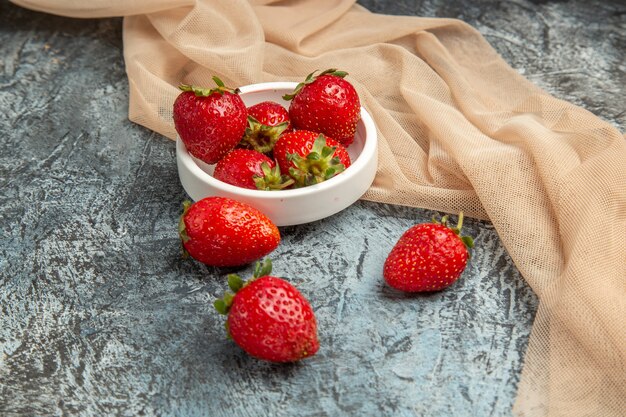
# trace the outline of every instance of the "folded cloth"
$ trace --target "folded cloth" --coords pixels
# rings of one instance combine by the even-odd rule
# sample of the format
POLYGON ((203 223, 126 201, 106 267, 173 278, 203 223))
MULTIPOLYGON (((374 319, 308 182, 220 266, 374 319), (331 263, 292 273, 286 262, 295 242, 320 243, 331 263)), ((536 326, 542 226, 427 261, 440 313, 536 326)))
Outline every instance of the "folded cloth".
POLYGON ((336 67, 346 71, 376 123, 380 134, 380 166, 376 180, 364 199, 467 214, 491 221, 517 267, 541 301, 532 331, 514 411, 519 416, 623 416, 626 412, 626 152, 626 141, 617 129, 584 110, 547 94, 513 71, 475 30, 459 20, 378 15, 370 13, 350 0, 289 1, 201 0, 12 0, 19 5, 42 11, 74 17, 124 16, 124 53, 130 88, 130 119, 173 139, 176 135, 172 122, 172 107, 179 83, 210 85, 212 74, 233 85, 282 80, 298 81, 313 70, 336 67))

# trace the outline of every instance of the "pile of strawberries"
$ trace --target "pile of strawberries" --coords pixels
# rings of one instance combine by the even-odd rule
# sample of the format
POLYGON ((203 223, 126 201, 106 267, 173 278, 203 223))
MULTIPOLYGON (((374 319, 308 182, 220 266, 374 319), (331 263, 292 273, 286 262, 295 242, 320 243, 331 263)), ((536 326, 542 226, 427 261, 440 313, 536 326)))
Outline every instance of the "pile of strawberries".
POLYGON ((216 164, 213 176, 218 180, 244 188, 266 190, 278 190, 296 187, 303 187, 322 182, 340 173, 350 166, 351 161, 346 148, 353 142, 357 123, 360 118, 360 102, 357 92, 351 84, 343 78, 348 74, 332 68, 317 75, 312 73, 296 87, 294 92, 283 97, 291 102, 288 111, 279 103, 266 101, 247 108, 238 94, 238 89, 228 88, 218 77, 213 77, 217 87, 209 89, 186 85, 180 85, 182 92, 175 101, 173 113, 175 128, 190 154, 208 164, 216 164))
MULTIPOLYGON (((180 86, 183 91, 174 103, 174 120, 177 131, 191 154, 209 164, 216 164, 214 177, 240 187, 267 190, 306 186, 324 181, 340 173, 351 164, 346 148, 353 141, 360 108, 359 99, 353 87, 344 78, 346 73, 332 69, 318 75, 310 74, 285 100, 292 100, 288 111, 277 103, 265 102, 246 108, 235 90, 229 89, 218 79, 214 77, 217 87, 209 90, 188 86, 180 86)), ((272 263, 267 259, 257 264, 252 278, 246 281, 234 274, 227 275, 229 290, 213 304, 219 312, 228 315, 226 326, 229 336, 245 351, 256 358, 276 362, 292 362, 314 355, 319 348, 316 319, 309 301, 291 284, 284 279, 271 276, 272 263)), ((265 257, 280 244, 280 232, 270 219, 254 207, 229 198, 209 197, 192 204, 187 201, 178 226, 184 253, 210 266, 224 267, 244 265, 265 257)), ((448 225, 448 216, 430 223, 415 225, 404 233, 388 255, 383 270, 383 276, 388 285, 402 291, 417 292, 442 290, 456 281, 465 269, 473 242, 471 237, 460 235, 464 215, 460 212, 457 226, 448 225)))

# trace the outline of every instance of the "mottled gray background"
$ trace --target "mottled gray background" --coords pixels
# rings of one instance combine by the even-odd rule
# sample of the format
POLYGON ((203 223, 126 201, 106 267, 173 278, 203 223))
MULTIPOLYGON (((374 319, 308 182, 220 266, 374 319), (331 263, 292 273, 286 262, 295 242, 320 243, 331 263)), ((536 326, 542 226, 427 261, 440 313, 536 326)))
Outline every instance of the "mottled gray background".
MULTIPOLYGON (((274 365, 250 359, 224 337, 223 319, 212 310, 211 301, 225 289, 224 271, 181 259, 176 226, 185 194, 177 178, 174 143, 127 120, 127 87, 122 54, 121 19, 81 20, 58 17, 27 11, 0 0, 0 307, 0 416, 124 415, 229 416, 510 416, 537 301, 510 260, 490 223, 468 219, 466 229, 476 237, 474 256, 462 278, 449 290, 434 295, 406 296, 382 285, 382 262, 399 235, 412 224, 429 219, 433 213, 424 210, 361 202, 330 218, 304 226, 281 228, 283 241, 273 255, 276 274, 289 277, 311 301, 319 321, 321 349, 316 357, 295 365, 274 365)), ((445 0, 361 1, 375 12, 460 18, 477 27, 515 69, 556 96, 580 105, 623 129, 624 121, 626 6, 616 1, 445 0)))

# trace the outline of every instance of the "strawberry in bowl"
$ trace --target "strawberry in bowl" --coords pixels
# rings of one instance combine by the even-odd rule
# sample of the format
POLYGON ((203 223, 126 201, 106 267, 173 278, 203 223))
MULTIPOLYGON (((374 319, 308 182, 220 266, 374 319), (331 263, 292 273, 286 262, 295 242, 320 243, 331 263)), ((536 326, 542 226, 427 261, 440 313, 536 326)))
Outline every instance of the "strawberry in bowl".
POLYGON ((289 115, 295 128, 318 132, 331 137, 347 147, 351 145, 354 140, 357 124, 361 116, 360 111, 360 102, 357 92, 350 82, 345 79, 348 73, 335 69, 329 69, 315 76, 315 71, 306 77, 305 81, 298 84, 293 92, 284 96, 285 100, 291 100, 289 108, 289 115))
POLYGON ((179 86, 182 91, 174 103, 173 114, 175 128, 189 153, 208 164, 216 163, 238 144, 245 131, 247 122, 247 110, 243 101, 239 96, 239 90, 226 87, 218 77, 212 77, 218 87, 208 89, 184 84, 179 86))

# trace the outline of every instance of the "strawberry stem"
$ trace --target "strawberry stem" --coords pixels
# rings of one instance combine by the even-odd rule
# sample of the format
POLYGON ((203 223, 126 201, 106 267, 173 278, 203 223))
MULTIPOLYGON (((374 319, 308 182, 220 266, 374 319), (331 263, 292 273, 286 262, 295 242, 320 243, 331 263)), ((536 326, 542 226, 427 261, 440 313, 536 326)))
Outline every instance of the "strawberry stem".
POLYGON ((441 220, 437 220, 435 216, 432 217, 432 222, 436 224, 440 224, 451 229, 455 234, 457 234, 468 250, 474 247, 474 242, 472 236, 465 236, 461 235, 461 230, 463 223, 464 216, 461 210, 459 213, 457 224, 454 228, 448 225, 448 221, 449 215, 444 215, 441 220))
POLYGON ((441 220, 441 224, 447 227, 449 227, 448 222, 449 215, 448 217, 448 215, 444 215, 441 220))

